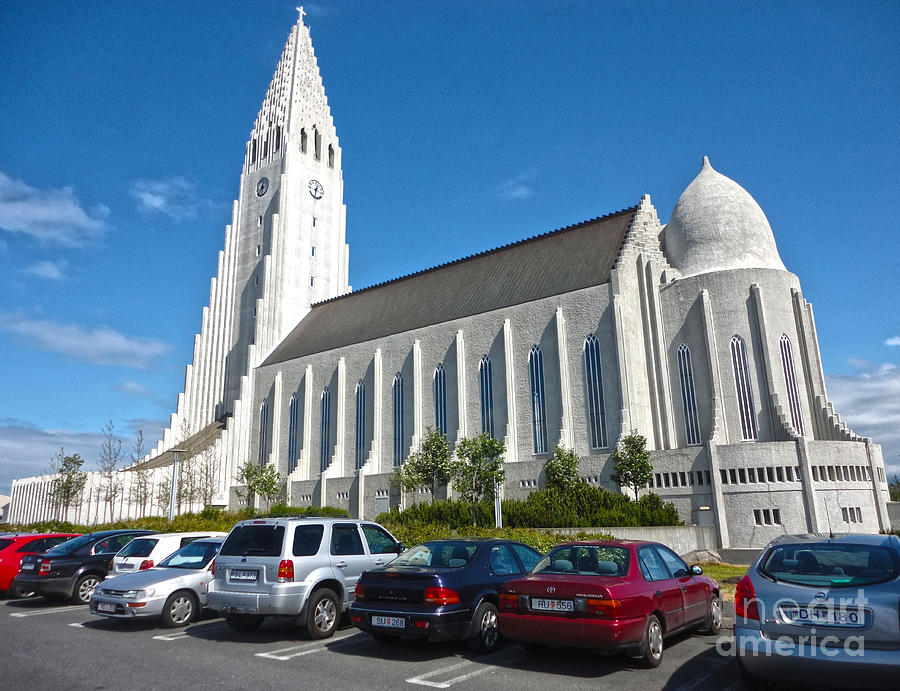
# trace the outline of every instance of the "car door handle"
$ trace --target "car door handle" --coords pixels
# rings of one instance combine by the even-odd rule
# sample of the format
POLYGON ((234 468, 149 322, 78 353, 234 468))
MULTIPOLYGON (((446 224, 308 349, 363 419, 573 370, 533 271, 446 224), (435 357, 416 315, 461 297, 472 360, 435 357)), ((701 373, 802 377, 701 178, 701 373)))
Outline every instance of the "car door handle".
POLYGON ((384 564, 385 563, 383 559, 378 559, 374 561, 374 565, 376 566, 380 566, 384 564))
POLYGON ((663 594, 662 591, 656 591, 655 593, 656 597, 662 597, 663 594))
POLYGON ((335 566, 339 568, 344 568, 348 565, 346 561, 340 561, 336 563, 335 566))
POLYGON ((684 586, 682 586, 681 589, 684 593, 685 592, 687 591, 687 588, 684 586))

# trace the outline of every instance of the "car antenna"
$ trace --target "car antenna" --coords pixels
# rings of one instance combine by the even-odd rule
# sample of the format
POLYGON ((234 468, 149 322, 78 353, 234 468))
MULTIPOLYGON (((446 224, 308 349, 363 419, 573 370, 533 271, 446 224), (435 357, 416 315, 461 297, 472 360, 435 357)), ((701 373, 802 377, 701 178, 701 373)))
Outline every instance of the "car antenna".
POLYGON ((824 501, 826 509, 826 519, 828 523, 829 535, 829 539, 834 539, 834 535, 831 524, 830 519, 830 513, 827 498, 825 498, 824 501))

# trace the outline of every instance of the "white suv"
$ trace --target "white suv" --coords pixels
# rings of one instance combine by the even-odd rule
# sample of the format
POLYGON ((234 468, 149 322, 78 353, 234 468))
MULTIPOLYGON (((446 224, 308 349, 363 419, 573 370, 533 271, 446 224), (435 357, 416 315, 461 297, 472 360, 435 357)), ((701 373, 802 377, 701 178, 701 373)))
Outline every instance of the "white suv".
POLYGON ((215 580, 208 597, 209 606, 223 614, 229 626, 236 631, 250 631, 256 629, 267 615, 299 617, 310 637, 319 639, 331 636, 353 600, 356 582, 363 571, 386 564, 404 549, 391 534, 378 524, 359 520, 303 517, 242 520, 233 527, 214 562, 215 580))

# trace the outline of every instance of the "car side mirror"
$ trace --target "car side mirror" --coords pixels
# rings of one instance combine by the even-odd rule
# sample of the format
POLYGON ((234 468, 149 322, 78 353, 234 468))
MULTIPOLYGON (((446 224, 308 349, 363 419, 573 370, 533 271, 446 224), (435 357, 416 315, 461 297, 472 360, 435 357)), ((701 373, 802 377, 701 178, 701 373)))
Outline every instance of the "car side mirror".
POLYGON ((396 547, 395 548, 395 553, 400 554, 406 551, 406 546, 401 543, 397 543, 396 547))
POLYGON ((703 568, 698 565, 693 565, 690 567, 690 571, 691 575, 702 575, 703 573, 703 568))

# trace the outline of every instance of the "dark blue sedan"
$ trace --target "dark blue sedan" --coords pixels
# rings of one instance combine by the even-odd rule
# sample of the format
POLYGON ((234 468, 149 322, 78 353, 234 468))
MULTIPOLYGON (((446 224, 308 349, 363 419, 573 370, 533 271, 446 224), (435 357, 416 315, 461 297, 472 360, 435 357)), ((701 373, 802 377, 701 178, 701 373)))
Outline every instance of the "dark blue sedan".
POLYGON ((472 652, 486 653, 495 649, 500 639, 497 618, 498 593, 504 582, 527 574, 542 556, 537 551, 521 543, 498 539, 455 539, 426 542, 411 548, 387 565, 363 573, 356 585, 355 600, 350 609, 351 622, 359 628, 370 633, 380 642, 392 642, 401 639, 466 640, 472 652))

